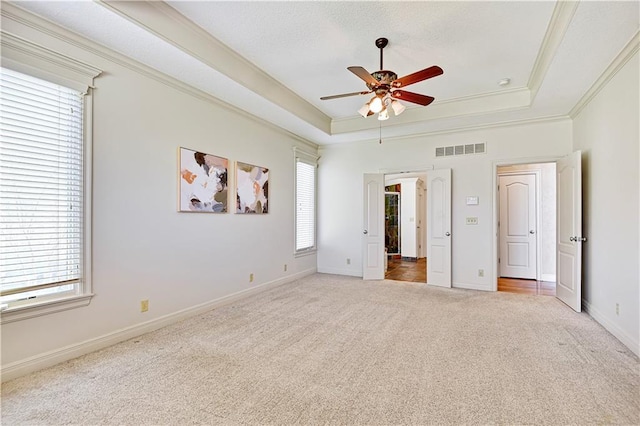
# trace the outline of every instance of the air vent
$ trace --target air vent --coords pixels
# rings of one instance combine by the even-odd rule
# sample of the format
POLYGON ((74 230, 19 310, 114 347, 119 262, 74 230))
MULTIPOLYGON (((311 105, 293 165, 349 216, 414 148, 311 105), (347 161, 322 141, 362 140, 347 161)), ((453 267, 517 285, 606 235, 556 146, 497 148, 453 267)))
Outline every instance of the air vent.
POLYGON ((485 143, 478 143, 474 144, 458 145, 453 146, 441 147, 437 147, 435 150, 435 156, 437 157, 460 156, 458 155, 476 154, 485 153, 486 145, 485 143))

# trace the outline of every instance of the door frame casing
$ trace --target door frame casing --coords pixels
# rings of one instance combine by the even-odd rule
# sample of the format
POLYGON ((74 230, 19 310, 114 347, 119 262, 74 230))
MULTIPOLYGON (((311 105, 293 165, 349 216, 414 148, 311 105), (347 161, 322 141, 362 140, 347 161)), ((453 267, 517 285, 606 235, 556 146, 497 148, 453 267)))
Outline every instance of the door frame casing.
MULTIPOLYGON (((535 222, 536 228, 535 232, 536 246, 536 280, 540 281, 542 276, 541 273, 541 210, 541 170, 528 170, 499 173, 496 185, 498 185, 499 180, 499 176, 510 176, 529 175, 533 174, 535 177, 535 201, 536 205, 535 209, 536 213, 536 218, 535 222)), ((498 225, 498 257, 501 258, 500 253, 500 228, 498 225)), ((498 220, 500 216, 500 206, 499 199, 500 199, 498 191, 496 190, 498 197, 498 220)), ((498 268, 497 276, 500 277, 500 268, 498 268)), ((538 164, 536 163, 524 163, 527 164, 538 164)), ((517 164, 512 164, 513 166, 517 166, 517 164)))
MULTIPOLYGON (((383 183, 386 183, 386 179, 387 175, 406 174, 426 174, 427 172, 435 169, 435 165, 427 165, 423 167, 413 168, 382 168, 375 172, 367 173, 363 173, 363 177, 367 174, 383 174, 383 183)), ((423 231, 421 230, 423 234, 424 242, 426 245, 426 234, 428 226, 425 220, 423 231)), ((425 214, 426 215, 427 202, 426 197, 426 181, 425 184, 425 193, 423 199, 425 214)), ((363 257, 362 266, 362 274, 364 275, 365 262, 363 257)), ((384 197, 382 200, 383 211, 384 209, 384 197)), ((425 249, 425 258, 426 256, 426 247, 425 249)), ((383 250, 383 256, 384 254, 384 248, 383 250)), ((384 194, 384 187, 383 192, 384 194)))
POLYGON ((492 262, 491 291, 497 291, 498 280, 499 276, 498 260, 499 248, 499 232, 498 228, 499 212, 499 194, 497 189, 498 185, 498 167, 503 166, 543 163, 555 163, 563 157, 561 156, 555 156, 551 157, 536 157, 526 158, 504 159, 496 160, 492 162, 492 214, 493 219, 492 224, 493 228, 492 249, 492 262))

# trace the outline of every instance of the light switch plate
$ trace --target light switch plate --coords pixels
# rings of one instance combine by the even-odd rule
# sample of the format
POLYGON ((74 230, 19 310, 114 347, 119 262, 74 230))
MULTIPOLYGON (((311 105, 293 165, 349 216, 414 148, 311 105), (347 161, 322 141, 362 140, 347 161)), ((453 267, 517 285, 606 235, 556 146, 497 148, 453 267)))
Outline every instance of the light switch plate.
POLYGON ((479 197, 477 196, 470 196, 466 197, 466 204, 469 205, 478 205, 479 203, 479 197))
POLYGON ((478 223, 478 218, 476 217, 467 217, 466 220, 466 224, 469 225, 477 225, 478 223))

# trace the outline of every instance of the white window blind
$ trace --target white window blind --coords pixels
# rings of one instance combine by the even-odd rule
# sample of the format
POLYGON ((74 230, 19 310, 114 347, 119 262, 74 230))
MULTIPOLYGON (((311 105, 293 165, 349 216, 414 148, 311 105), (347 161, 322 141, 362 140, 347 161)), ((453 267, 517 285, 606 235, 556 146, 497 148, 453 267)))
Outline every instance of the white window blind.
POLYGON ((3 304, 79 292, 83 274, 83 118, 83 97, 80 92, 7 69, 1 68, 0 73, 0 300, 3 304))
POLYGON ((316 165, 301 160, 299 157, 296 161, 296 252, 301 251, 310 250, 315 248, 315 214, 316 165))

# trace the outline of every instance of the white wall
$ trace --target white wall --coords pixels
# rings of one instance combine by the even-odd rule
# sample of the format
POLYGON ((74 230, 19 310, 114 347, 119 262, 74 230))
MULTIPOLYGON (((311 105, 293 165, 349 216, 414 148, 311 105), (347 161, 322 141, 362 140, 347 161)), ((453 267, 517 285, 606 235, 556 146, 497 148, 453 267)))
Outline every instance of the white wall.
POLYGON ((363 212, 362 191, 363 173, 374 173, 382 171, 423 170, 434 168, 452 168, 452 220, 453 286, 491 290, 495 281, 493 274, 493 251, 495 239, 493 235, 493 181, 496 163, 507 164, 511 160, 554 158, 564 156, 571 151, 571 121, 567 120, 502 127, 467 132, 384 141, 382 145, 372 141, 321 147, 321 157, 319 169, 319 238, 318 271, 358 276, 362 276, 362 224, 363 212), (471 143, 487 142, 487 153, 434 159, 435 147, 471 143), (479 196, 479 206, 466 206, 466 196, 479 196), (479 217, 479 225, 465 225, 466 216, 479 217), (484 269, 485 277, 478 277, 478 269, 484 269), (351 264, 347 265, 346 258, 351 258, 351 264))
MULTIPOLYGON (((311 152, 316 149, 282 132, 219 104, 184 92, 164 83, 19 23, 3 20, 3 26, 20 36, 102 69, 105 73, 95 80, 94 104, 93 173, 93 288, 95 295, 89 306, 1 325, 3 372, 25 365, 38 368, 38 359, 61 360, 55 354, 65 348, 61 358, 78 355, 78 350, 69 349, 90 341, 266 283, 282 282, 295 276, 316 271, 316 255, 294 258, 294 174, 293 147, 298 145, 311 152), (270 211, 267 215, 193 214, 177 213, 178 150, 182 146, 270 168, 269 203, 270 211), (140 299, 150 299, 150 312, 140 313, 140 299), (255 282, 249 283, 249 273, 255 273, 255 282)), ((230 207, 235 206, 235 197, 231 197, 230 207)))
POLYGON ((640 187, 639 118, 640 114, 639 55, 637 51, 632 58, 607 84, 575 118, 573 126, 574 139, 572 148, 583 151, 583 234, 589 239, 583 246, 583 305, 593 317, 640 356, 640 282, 639 261, 640 221, 639 196, 640 187), (620 307, 618 316, 615 310, 616 302, 620 307))

